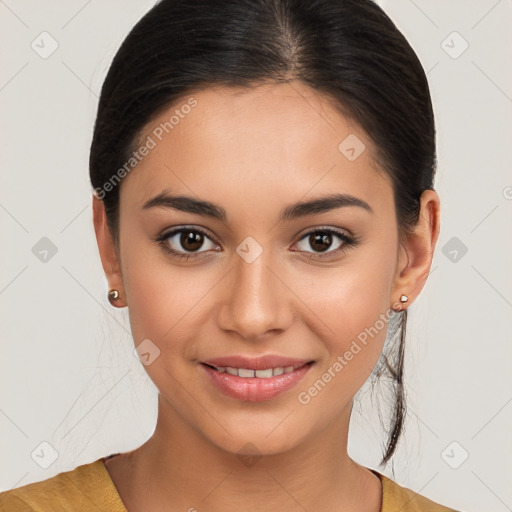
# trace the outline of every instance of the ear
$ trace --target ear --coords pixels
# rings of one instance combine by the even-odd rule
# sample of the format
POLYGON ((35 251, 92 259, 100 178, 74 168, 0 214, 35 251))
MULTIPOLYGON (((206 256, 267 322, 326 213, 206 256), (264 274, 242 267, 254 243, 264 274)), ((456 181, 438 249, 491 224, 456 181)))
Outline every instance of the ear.
POLYGON ((93 217, 94 227, 102 265, 104 271, 108 282, 109 289, 115 289, 119 291, 120 297, 116 303, 116 305, 122 306, 124 301, 124 290, 118 251, 115 245, 109 228, 107 222, 105 209, 103 201, 93 195, 93 217))
POLYGON ((438 194, 433 190, 425 190, 422 194, 420 200, 420 211, 418 221, 412 232, 407 235, 399 250, 399 261, 393 289, 392 301, 397 304, 401 295, 406 294, 409 300, 402 308, 409 306, 416 298, 422 290, 430 271, 435 247, 440 232, 440 202, 438 194))

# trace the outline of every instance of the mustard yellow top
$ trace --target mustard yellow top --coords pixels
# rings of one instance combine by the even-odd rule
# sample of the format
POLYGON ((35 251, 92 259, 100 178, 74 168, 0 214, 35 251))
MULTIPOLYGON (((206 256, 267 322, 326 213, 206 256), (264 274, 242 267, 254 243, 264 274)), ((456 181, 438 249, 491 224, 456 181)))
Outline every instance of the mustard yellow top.
MULTIPOLYGON (((127 512, 103 461, 111 456, 101 458, 93 462, 76 467, 74 470, 63 472, 43 481, 33 483, 0 493, 0 512, 46 512, 75 511, 84 512, 88 511, 101 512, 127 512)), ((383 492, 381 512, 457 512, 452 509, 444 507, 401 486, 385 476, 372 470, 381 480, 383 492)))

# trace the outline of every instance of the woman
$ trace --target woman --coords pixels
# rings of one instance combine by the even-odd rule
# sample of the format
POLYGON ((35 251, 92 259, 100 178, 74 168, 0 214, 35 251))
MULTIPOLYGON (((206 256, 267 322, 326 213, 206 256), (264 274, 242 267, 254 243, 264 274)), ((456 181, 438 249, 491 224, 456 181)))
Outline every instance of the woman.
POLYGON ((407 311, 426 283, 439 231, 439 198, 433 188, 436 160, 434 119, 426 76, 413 50, 383 11, 369 0, 306 1, 302 0, 162 0, 137 23, 117 53, 102 88, 90 156, 95 233, 113 307, 128 307, 135 347, 148 374, 159 390, 157 426, 151 438, 135 450, 108 456, 43 481, 0 494, 1 510, 185 510, 388 511, 401 510, 437 511, 450 510, 353 461, 347 453, 348 430, 354 396, 372 374, 392 379, 396 399, 382 465, 391 459, 401 432, 405 410, 402 375, 407 311), (383 352, 386 336, 393 338, 391 355, 383 352))

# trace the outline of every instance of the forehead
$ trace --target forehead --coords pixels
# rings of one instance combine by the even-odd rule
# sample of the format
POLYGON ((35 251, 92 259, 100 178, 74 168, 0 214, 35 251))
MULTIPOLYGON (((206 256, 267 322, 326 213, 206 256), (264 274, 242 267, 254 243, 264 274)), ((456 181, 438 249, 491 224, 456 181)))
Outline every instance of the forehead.
POLYGON ((304 196, 336 191, 358 195, 374 201, 389 201, 391 192, 389 179, 376 163, 375 149, 371 140, 357 123, 341 114, 334 106, 331 99, 302 84, 266 84, 252 89, 215 86, 184 96, 146 125, 138 142, 152 147, 123 182, 122 200, 140 206, 150 197, 165 189, 201 196, 221 203, 233 192, 244 197, 246 204, 278 195, 298 199, 304 196))

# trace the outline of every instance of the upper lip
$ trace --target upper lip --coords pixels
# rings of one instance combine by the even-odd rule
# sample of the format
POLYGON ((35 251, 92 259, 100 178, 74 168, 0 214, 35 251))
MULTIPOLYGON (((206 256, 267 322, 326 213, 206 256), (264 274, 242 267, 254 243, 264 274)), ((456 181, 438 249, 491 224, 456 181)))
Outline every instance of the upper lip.
POLYGON ((202 361, 202 363, 217 367, 225 367, 240 368, 256 370, 262 370, 272 368, 285 367, 301 367, 313 360, 293 358, 276 355, 267 355, 255 358, 239 355, 241 356, 231 356, 215 358, 202 361))

